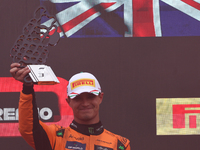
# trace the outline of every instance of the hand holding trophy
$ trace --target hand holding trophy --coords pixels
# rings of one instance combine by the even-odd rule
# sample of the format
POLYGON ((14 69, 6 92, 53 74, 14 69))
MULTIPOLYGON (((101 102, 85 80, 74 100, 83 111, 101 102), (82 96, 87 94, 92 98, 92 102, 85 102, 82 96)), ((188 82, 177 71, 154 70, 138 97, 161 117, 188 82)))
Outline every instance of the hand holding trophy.
POLYGON ((58 42, 60 37, 58 32, 57 31, 57 27, 55 24, 56 20, 53 16, 49 16, 46 11, 47 10, 43 7, 38 7, 40 8, 37 8, 34 14, 34 18, 33 18, 24 26, 23 30, 23 34, 19 36, 10 51, 10 57, 12 58, 13 62, 20 63, 22 68, 26 66, 30 69, 31 72, 23 79, 27 83, 33 82, 34 84, 38 84, 42 85, 47 84, 55 84, 59 83, 59 81, 52 70, 51 67, 44 65, 48 56, 49 52, 47 48, 49 46, 55 46, 58 42), (41 24, 41 18, 45 18, 53 20, 49 27, 42 25, 41 24), (31 80, 27 80, 30 76, 31 80))

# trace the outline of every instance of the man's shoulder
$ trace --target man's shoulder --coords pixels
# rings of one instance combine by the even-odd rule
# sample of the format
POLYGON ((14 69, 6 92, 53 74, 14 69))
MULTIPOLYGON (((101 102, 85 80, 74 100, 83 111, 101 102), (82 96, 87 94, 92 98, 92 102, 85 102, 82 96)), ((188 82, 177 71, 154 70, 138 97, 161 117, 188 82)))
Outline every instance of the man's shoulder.
POLYGON ((122 136, 111 132, 105 129, 104 128, 104 133, 107 134, 112 137, 117 139, 118 140, 118 144, 120 145, 124 145, 125 147, 129 145, 130 142, 129 139, 126 138, 122 136))
MULTIPOLYGON (((57 132, 64 131, 67 129, 69 129, 69 127, 65 127, 55 124, 51 124, 47 126, 49 127, 48 128, 53 131, 57 132)), ((43 121, 42 124, 44 124, 43 121)), ((40 122, 40 124, 41 124, 41 123, 40 122)))
POLYGON ((68 132, 70 129, 68 125, 68 127, 64 127, 56 124, 51 124, 49 125, 48 126, 49 130, 54 134, 56 134, 56 136, 60 137, 64 137, 62 136, 66 133, 64 132, 68 132))

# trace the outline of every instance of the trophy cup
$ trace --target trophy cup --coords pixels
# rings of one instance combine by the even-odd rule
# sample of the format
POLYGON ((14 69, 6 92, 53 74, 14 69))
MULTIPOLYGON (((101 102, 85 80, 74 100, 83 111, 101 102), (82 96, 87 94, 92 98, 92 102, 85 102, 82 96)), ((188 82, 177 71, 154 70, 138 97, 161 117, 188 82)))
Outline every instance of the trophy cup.
POLYGON ((58 42, 60 38, 59 34, 57 31, 57 27, 55 24, 56 20, 54 16, 50 16, 48 15, 46 10, 44 7, 40 6, 34 13, 34 17, 24 26, 23 30, 23 34, 22 34, 18 37, 10 51, 10 56, 14 62, 20 63, 22 68, 23 67, 28 66, 31 71, 24 79, 25 82, 29 83, 30 82, 34 82, 32 83, 41 85, 48 84, 55 84, 59 83, 59 81, 52 70, 51 67, 44 65, 49 54, 49 52, 47 48, 49 46, 55 46, 58 42), (50 23, 49 27, 41 24, 41 19, 44 18, 54 20, 50 23), (31 80, 27 79, 31 77, 31 80))

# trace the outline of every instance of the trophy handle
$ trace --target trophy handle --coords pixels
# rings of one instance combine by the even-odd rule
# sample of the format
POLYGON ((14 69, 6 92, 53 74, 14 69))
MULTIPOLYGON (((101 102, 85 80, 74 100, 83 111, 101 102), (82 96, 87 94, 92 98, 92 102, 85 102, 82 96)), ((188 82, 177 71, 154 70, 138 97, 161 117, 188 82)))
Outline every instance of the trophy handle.
POLYGON ((26 83, 30 83, 33 82, 29 75, 27 74, 24 79, 24 80, 26 83))
POLYGON ((60 38, 60 34, 57 31, 58 27, 56 24, 56 18, 57 17, 48 15, 45 8, 40 6, 35 12, 34 14, 34 18, 29 21, 24 27, 23 30, 23 34, 19 36, 14 45, 11 49, 10 52, 10 56, 13 60, 13 62, 17 62, 23 64, 19 67, 22 68, 26 65, 28 66, 31 72, 25 76, 24 81, 25 83, 29 83, 33 82, 35 84, 40 84, 46 85, 55 84, 59 83, 59 81, 52 70, 49 66, 43 65, 41 65, 45 63, 48 56, 49 52, 47 49, 48 46, 55 46, 58 42, 60 38), (44 16, 46 20, 47 19, 51 19, 54 21, 52 21, 50 26, 43 25, 42 26, 41 21, 44 16))

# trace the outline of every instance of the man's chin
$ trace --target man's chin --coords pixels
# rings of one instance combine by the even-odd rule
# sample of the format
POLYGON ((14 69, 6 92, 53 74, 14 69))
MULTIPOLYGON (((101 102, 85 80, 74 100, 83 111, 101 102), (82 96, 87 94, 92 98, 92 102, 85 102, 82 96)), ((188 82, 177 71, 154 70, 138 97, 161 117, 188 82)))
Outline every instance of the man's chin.
POLYGON ((88 115, 85 115, 80 118, 84 121, 89 121, 93 119, 92 117, 88 115))

